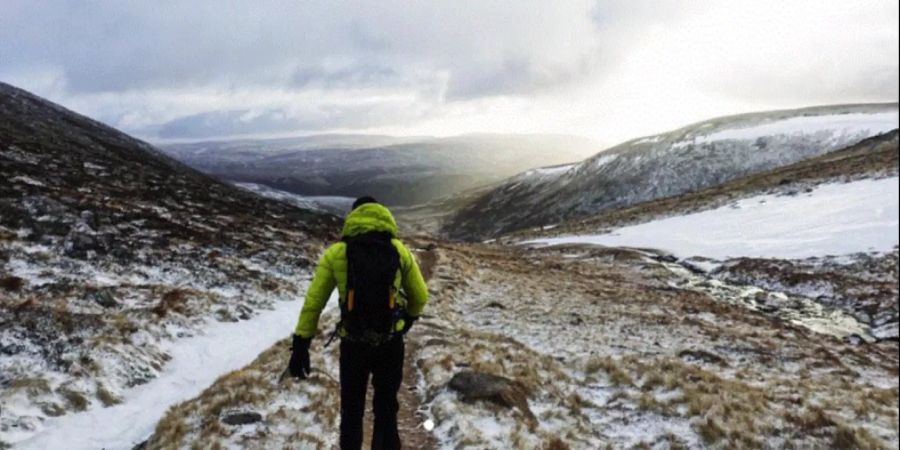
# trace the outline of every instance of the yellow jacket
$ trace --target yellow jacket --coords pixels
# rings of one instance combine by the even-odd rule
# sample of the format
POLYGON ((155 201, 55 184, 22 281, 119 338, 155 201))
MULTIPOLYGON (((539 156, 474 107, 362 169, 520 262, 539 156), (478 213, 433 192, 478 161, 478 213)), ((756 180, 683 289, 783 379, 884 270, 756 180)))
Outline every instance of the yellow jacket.
MULTIPOLYGON (((400 267, 395 278, 394 286, 405 294, 406 300, 404 305, 401 295, 401 306, 412 316, 420 316, 428 300, 428 292, 426 284, 414 257, 398 238, 398 229, 395 219, 387 208, 380 204, 368 203, 360 206, 349 213, 345 220, 342 235, 348 237, 374 231, 390 232, 393 237, 392 242, 400 255, 400 267)), ((337 287, 341 305, 346 301, 347 270, 346 245, 343 241, 330 246, 320 258, 312 281, 307 291, 295 330, 296 335, 309 339, 316 333, 320 315, 335 287, 337 287)), ((402 318, 397 324, 397 330, 401 330, 404 324, 402 318)))

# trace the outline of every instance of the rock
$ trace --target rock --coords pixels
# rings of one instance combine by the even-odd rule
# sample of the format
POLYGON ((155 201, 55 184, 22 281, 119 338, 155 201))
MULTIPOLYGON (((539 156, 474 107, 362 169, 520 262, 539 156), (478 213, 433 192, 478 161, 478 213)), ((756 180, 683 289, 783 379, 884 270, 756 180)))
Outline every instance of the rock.
POLYGON ((80 217, 81 221, 92 229, 96 229, 96 221, 95 216, 93 212, 89 210, 85 210, 81 212, 80 217))
POLYGON ((102 250, 102 246, 100 241, 96 236, 89 233, 78 231, 74 231, 67 235, 63 245, 64 247, 64 254, 69 257, 82 259, 87 257, 88 252, 97 252, 102 250))
POLYGON ((105 308, 111 308, 119 306, 119 302, 115 298, 112 293, 112 289, 101 289, 89 294, 89 297, 95 302, 101 306, 105 308))
POLYGON ((10 292, 13 292, 21 290, 25 283, 23 279, 16 276, 11 275, 0 278, 0 288, 10 292))
POLYGON ((238 319, 243 320, 250 320, 253 316, 253 310, 249 307, 245 305, 241 304, 236 307, 236 311, 238 319))
POLYGON ((448 387, 458 393, 463 402, 471 403, 482 400, 507 408, 517 408, 532 424, 536 425, 537 421, 528 404, 528 390, 520 383, 501 376, 467 370, 455 374, 449 382, 448 387))
POLYGON ((851 334, 851 335, 844 337, 843 340, 846 343, 850 345, 857 346, 867 342, 864 338, 857 334, 851 334))
POLYGON ((239 412, 230 412, 225 414, 221 419, 222 422, 229 425, 244 425, 258 422, 262 420, 262 415, 256 412, 250 411, 243 411, 239 412))
POLYGON ((877 342, 889 341, 900 342, 900 323, 896 322, 887 323, 875 328, 871 330, 872 335, 876 338, 877 342))
POLYGON ((689 361, 693 360, 713 364, 722 365, 724 366, 728 364, 723 357, 704 350, 683 350, 678 353, 678 357, 689 361))
POLYGON ((659 254, 656 258, 658 261, 666 263, 677 263, 679 259, 675 256, 671 254, 663 253, 664 254, 659 254))

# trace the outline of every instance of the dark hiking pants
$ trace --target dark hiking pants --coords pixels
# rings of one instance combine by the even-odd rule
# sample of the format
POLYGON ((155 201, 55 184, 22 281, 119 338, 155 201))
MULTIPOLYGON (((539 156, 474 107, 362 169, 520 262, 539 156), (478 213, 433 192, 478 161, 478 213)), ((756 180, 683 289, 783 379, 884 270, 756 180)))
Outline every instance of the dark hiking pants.
POLYGON ((342 340, 340 347, 341 419, 340 428, 340 445, 342 450, 360 450, 362 445, 363 419, 368 381, 371 373, 374 393, 373 403, 374 423, 371 449, 376 450, 396 450, 401 448, 397 425, 397 415, 399 407, 397 396, 402 380, 404 353, 403 337, 397 337, 384 344, 374 347, 369 345, 342 340))

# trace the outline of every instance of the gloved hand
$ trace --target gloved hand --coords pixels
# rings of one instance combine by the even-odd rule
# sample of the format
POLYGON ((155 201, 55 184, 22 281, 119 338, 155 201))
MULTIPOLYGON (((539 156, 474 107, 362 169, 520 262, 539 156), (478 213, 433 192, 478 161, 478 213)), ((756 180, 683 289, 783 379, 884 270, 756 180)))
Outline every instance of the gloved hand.
POLYGON ((413 316, 409 315, 407 311, 403 310, 400 317, 404 323, 402 328, 399 333, 404 336, 410 329, 413 325, 415 321, 420 318, 417 316, 413 316))
POLYGON ((305 379, 311 372, 309 348, 311 342, 311 338, 304 338, 297 335, 293 335, 292 346, 292 352, 289 364, 289 369, 290 375, 299 379, 305 379))

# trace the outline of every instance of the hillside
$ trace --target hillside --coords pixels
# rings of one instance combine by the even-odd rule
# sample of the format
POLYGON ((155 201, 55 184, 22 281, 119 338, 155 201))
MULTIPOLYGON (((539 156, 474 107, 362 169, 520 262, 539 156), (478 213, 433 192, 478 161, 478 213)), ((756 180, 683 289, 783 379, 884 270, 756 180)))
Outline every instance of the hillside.
POLYGON ((448 138, 392 138, 381 136, 316 136, 286 139, 209 142, 163 145, 162 149, 173 157, 216 177, 233 181, 258 184, 305 196, 337 196, 354 197, 372 195, 390 205, 414 205, 501 180, 522 171, 533 167, 577 161, 599 150, 598 146, 587 139, 558 135, 468 135, 448 138))
POLYGON ((791 164, 747 176, 700 190, 620 208, 611 209, 585 218, 567 221, 551 227, 536 227, 511 233, 502 239, 509 242, 536 236, 555 236, 599 231, 676 215, 680 215, 717 208, 753 195, 777 193, 797 193, 827 181, 850 181, 860 179, 896 176, 900 170, 900 150, 898 146, 900 131, 894 130, 884 134, 863 140, 850 146, 791 164))
POLYGON ((790 164, 849 146, 869 137, 896 129, 898 125, 897 104, 833 106, 741 115, 710 120, 658 135, 629 141, 602 152, 578 164, 530 170, 501 183, 449 217, 442 231, 452 238, 474 240, 488 238, 529 227, 553 225, 569 220, 586 217, 604 211, 695 191, 749 175, 790 164))
MULTIPOLYGON (((406 445, 423 449, 747 448, 897 448, 897 342, 861 343, 852 336, 862 331, 853 318, 831 308, 817 306, 802 297, 721 282, 691 273, 646 251, 577 246, 536 249, 419 240, 417 257, 431 267, 431 300, 425 316, 409 334, 406 385, 401 396, 401 424, 406 445), (743 301, 752 297, 778 305, 782 310, 755 308, 743 301), (423 433, 422 424, 429 419, 435 424, 433 433, 423 433)), ((214 446, 258 449, 296 445, 327 449, 336 445, 338 408, 337 347, 323 348, 324 336, 318 336, 312 346, 314 374, 308 381, 278 380, 290 352, 288 341, 279 342, 242 369, 223 376, 196 398, 170 409, 145 446, 150 449, 180 447, 199 441, 214 446)), ((336 319, 336 308, 326 311, 320 329, 325 331, 336 319)))
POLYGON ((243 350, 229 350, 227 340, 215 347, 219 358, 186 350, 207 335, 239 333, 244 322, 255 328, 274 316, 295 315, 309 269, 323 242, 332 237, 338 223, 337 218, 265 199, 223 183, 176 162, 149 145, 12 86, 0 83, 0 357, 0 448, 13 444, 27 448, 77 448, 49 443, 67 442, 66 425, 102 409, 120 420, 93 429, 95 447, 107 445, 99 431, 121 432, 143 436, 170 402, 189 396, 221 372, 243 365, 291 327, 260 332, 245 340, 243 350), (126 407, 140 396, 152 396, 158 405, 130 412, 126 407), (160 387, 173 376, 180 381, 170 389, 160 387), (201 365, 187 369, 192 361, 201 365))

